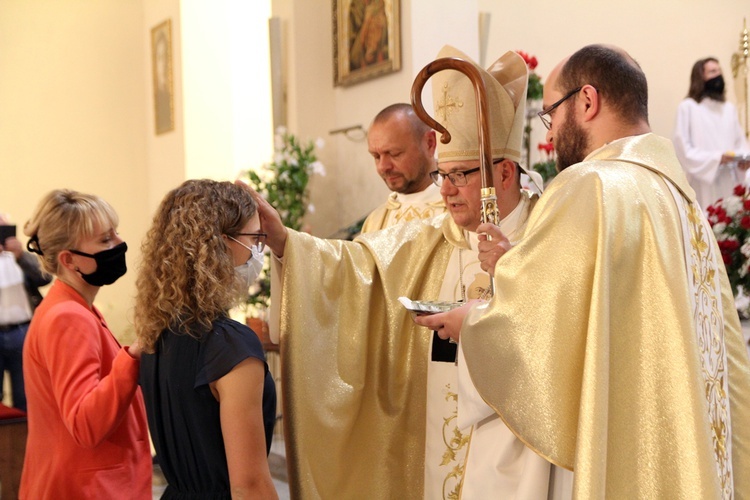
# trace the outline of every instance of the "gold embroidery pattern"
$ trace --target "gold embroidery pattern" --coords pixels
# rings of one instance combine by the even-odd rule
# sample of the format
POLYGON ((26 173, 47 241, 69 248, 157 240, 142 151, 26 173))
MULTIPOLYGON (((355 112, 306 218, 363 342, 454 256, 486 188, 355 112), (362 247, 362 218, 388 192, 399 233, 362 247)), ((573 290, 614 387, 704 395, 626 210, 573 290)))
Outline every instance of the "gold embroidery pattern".
POLYGON ((422 209, 419 206, 411 205, 406 207, 406 209, 400 212, 394 214, 394 218, 397 223, 428 218, 442 213, 442 210, 435 207, 427 206, 422 209))
POLYGON ((710 237, 710 230, 704 218, 700 216, 700 209, 693 204, 689 204, 683 199, 687 213, 688 225, 690 229, 690 256, 689 275, 694 296, 694 320, 697 328, 698 346, 701 351, 701 359, 709 416, 713 433, 713 442, 717 471, 722 487, 723 499, 733 499, 733 481, 731 457, 731 422, 729 407, 726 350, 725 352, 723 314, 721 307, 721 294, 719 277, 717 271, 719 262, 710 237))
POLYGON ((452 413, 449 417, 444 418, 443 427, 443 439, 446 449, 442 458, 441 466, 450 466, 443 482, 443 499, 452 500, 458 500, 460 497, 460 493, 462 485, 465 462, 465 453, 460 453, 468 444, 469 440, 469 436, 464 436, 457 426, 457 393, 451 391, 450 384, 446 385, 447 392, 445 398, 447 402, 452 403, 453 407, 452 413))
POLYGON ((442 120, 445 125, 451 112, 459 111, 457 109, 463 107, 463 102, 460 101, 448 95, 448 84, 445 83, 442 90, 443 97, 438 102, 438 108, 436 113, 439 117, 442 113, 442 120))

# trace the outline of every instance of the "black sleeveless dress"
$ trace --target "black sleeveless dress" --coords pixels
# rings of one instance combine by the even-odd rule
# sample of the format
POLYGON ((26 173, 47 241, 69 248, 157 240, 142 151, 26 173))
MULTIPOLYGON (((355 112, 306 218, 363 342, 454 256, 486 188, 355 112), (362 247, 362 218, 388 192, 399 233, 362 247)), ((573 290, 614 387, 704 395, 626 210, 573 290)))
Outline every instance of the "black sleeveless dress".
POLYGON ((161 334, 154 354, 143 354, 141 361, 140 382, 143 391, 149 426, 157 458, 168 484, 162 498, 197 499, 231 499, 226 456, 220 422, 219 404, 211 392, 209 384, 225 375, 246 358, 253 357, 264 361, 266 372, 263 396, 263 415, 266 433, 267 453, 270 448, 276 409, 275 385, 267 367, 261 343, 255 333, 245 325, 225 317, 214 320, 211 332, 203 334, 200 340, 188 335, 180 335, 168 330, 161 334))

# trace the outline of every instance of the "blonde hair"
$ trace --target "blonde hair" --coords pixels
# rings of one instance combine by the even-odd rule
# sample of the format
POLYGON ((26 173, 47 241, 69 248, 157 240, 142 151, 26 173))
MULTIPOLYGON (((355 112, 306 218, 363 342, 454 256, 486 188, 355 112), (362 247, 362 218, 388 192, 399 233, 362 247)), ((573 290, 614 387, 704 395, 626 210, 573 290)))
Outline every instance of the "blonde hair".
POLYGON ((248 191, 232 183, 207 180, 190 180, 168 193, 158 209, 142 246, 142 262, 138 276, 134 320, 136 333, 145 352, 152 352, 161 333, 167 328, 199 338, 203 332, 209 331, 213 321, 235 305, 241 293, 240 281, 235 276, 233 260, 222 235, 236 236, 256 213, 257 205, 248 191))
POLYGON ((41 200, 31 217, 24 226, 24 234, 30 238, 29 249, 37 254, 43 270, 51 274, 58 274, 58 256, 61 251, 75 248, 81 241, 94 235, 97 228, 116 228, 120 221, 113 207, 100 197, 66 189, 58 189, 50 192, 41 200))

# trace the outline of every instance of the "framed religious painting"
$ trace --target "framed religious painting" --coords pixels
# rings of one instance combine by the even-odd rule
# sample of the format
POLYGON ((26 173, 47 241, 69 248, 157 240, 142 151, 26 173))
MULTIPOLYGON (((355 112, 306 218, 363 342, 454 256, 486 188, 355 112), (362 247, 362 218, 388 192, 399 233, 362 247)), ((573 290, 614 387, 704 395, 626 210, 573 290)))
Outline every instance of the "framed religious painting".
POLYGON ((174 130, 174 102, 173 79, 172 52, 171 20, 167 20, 151 29, 151 45, 154 103, 155 131, 157 135, 174 130))
POLYGON ((347 86, 400 70, 401 65, 400 30, 400 0, 333 0, 334 86, 347 86))

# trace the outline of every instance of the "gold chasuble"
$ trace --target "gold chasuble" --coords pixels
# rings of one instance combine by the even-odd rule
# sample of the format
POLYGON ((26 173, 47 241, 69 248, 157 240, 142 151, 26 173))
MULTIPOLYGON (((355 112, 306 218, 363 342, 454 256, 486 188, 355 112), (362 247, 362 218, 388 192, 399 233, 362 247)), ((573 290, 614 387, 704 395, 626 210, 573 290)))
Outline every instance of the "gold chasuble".
POLYGON ((581 499, 689 499, 750 498, 750 368, 729 283, 721 260, 692 260, 690 275, 696 281, 688 282, 683 228, 687 231, 688 251, 719 254, 713 234, 702 225, 693 190, 689 187, 669 141, 651 134, 617 140, 592 153, 585 161, 565 169, 551 182, 531 215, 522 241, 501 258, 495 270, 496 293, 489 304, 472 308, 462 328, 461 343, 469 372, 478 391, 523 442, 553 463, 574 471, 574 497, 581 499), (720 297, 708 286, 717 274, 720 297), (697 314, 691 294, 704 298, 697 314))
POLYGON ((416 325, 396 298, 406 296, 421 300, 437 300, 453 246, 468 248, 461 231, 447 213, 431 219, 400 224, 375 233, 360 235, 355 241, 323 240, 290 230, 282 267, 274 263, 274 289, 272 317, 277 318, 281 336, 283 410, 292 497, 306 499, 391 498, 421 498, 424 472, 426 381, 431 332, 416 325))

